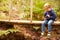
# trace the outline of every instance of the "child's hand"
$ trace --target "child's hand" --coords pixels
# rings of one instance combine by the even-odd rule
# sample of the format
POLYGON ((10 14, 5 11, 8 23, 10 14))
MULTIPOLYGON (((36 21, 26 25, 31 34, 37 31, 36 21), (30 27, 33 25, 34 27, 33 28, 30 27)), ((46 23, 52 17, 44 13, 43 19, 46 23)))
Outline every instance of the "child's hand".
POLYGON ((48 18, 50 18, 50 15, 47 15, 48 18))

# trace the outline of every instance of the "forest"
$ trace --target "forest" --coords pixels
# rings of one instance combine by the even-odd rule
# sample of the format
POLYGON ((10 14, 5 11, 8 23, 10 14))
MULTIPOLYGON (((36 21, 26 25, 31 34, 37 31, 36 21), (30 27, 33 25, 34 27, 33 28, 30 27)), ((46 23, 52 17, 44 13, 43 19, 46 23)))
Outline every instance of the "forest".
MULTIPOLYGON (((45 3, 49 3, 51 6, 51 8, 55 11, 57 18, 56 16, 56 21, 58 21, 59 23, 60 19, 60 0, 0 0, 0 20, 25 20, 38 21, 42 21, 42 17, 44 16, 45 8, 44 10, 44 5, 45 3)), ((22 24, 14 25, 14 23, 10 23, 6 22, 7 23, 3 22, 0 22, 0 40, 56 40, 60 40, 60 24, 58 25, 53 25, 52 30, 52 37, 50 39, 46 38, 48 39, 45 38, 47 37, 46 34, 44 38, 39 37, 41 36, 41 25, 34 24, 36 25, 28 24, 22 24)), ((45 33, 47 34, 47 29, 46 27, 46 32, 45 33)), ((16 24, 16 23, 15 22, 15 24, 16 24)))
MULTIPOLYGON (((12 19, 16 19, 25 20, 30 20, 30 16, 31 10, 30 12, 31 7, 30 3, 31 5, 31 0, 0 0, 0 19, 8 19, 10 15, 11 20, 12 19)), ((57 16, 58 22, 60 19, 59 20, 60 16, 60 13, 59 15, 60 11, 60 0, 55 1, 57 0, 33 0, 32 7, 33 5, 32 10, 32 15, 33 13, 32 18, 34 20, 41 20, 44 13, 44 4, 46 3, 50 3, 51 7, 54 9, 57 16)))

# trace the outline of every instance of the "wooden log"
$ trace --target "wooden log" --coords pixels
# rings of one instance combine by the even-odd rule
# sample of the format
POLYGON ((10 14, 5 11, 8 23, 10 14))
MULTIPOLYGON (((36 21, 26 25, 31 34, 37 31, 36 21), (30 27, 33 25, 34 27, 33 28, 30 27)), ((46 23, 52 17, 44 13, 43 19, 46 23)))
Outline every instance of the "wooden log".
MULTIPOLYGON (((43 21, 34 21, 33 19, 32 23, 30 20, 9 20, 11 21, 7 20, 0 20, 0 22, 5 22, 17 24, 42 24, 43 21)), ((54 21, 53 25, 60 25, 60 22, 58 21, 54 21)))

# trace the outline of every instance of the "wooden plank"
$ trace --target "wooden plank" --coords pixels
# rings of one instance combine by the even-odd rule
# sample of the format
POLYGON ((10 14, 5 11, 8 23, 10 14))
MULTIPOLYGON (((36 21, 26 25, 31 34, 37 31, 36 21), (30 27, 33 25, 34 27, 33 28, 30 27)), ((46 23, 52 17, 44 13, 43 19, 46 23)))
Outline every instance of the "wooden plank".
MULTIPOLYGON (((0 22, 4 22, 15 23, 19 23, 17 24, 23 23, 30 24, 40 24, 44 21, 32 21, 32 23, 29 21, 31 20, 9 20, 11 21, 7 20, 0 20, 0 22)), ((60 25, 60 22, 58 21, 54 21, 54 23, 52 24, 56 25, 60 25)))

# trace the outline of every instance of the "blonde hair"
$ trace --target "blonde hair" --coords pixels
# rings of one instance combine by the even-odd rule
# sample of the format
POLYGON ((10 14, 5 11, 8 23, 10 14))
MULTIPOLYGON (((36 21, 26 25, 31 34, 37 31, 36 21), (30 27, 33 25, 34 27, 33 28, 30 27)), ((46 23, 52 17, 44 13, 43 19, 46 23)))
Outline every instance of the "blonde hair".
POLYGON ((44 6, 45 7, 51 8, 49 7, 51 7, 49 3, 45 3, 44 6))

